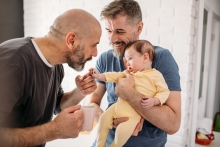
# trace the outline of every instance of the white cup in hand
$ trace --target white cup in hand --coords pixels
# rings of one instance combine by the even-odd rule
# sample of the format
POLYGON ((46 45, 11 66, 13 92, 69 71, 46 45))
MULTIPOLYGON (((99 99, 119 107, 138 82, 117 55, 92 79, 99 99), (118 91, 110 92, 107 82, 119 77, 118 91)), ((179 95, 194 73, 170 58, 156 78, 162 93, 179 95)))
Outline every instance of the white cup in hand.
POLYGON ((91 131, 93 127, 94 118, 95 110, 95 106, 81 106, 81 110, 83 111, 84 115, 84 121, 82 129, 82 131, 91 131))

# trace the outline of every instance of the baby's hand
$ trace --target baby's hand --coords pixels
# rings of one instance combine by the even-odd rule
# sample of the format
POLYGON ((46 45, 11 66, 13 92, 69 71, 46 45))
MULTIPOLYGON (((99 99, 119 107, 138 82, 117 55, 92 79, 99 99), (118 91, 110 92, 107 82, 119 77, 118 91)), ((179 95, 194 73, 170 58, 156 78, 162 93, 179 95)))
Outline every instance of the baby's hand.
POLYGON ((97 77, 99 73, 95 68, 90 68, 89 71, 94 78, 98 78, 97 77))
POLYGON ((154 106, 154 98, 148 97, 143 97, 142 101, 141 99, 141 104, 143 108, 148 110, 149 109, 154 106))

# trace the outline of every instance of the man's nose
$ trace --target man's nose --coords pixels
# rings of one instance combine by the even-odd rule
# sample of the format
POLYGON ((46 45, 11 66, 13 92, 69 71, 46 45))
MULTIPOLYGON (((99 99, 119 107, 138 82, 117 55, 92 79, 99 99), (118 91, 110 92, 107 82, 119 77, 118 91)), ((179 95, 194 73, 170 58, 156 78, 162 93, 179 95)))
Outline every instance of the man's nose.
POLYGON ((98 53, 98 51, 96 47, 95 49, 92 53, 91 56, 96 57, 98 53))
POLYGON ((110 34, 109 35, 109 41, 112 43, 116 41, 117 41, 117 34, 113 32, 110 34))

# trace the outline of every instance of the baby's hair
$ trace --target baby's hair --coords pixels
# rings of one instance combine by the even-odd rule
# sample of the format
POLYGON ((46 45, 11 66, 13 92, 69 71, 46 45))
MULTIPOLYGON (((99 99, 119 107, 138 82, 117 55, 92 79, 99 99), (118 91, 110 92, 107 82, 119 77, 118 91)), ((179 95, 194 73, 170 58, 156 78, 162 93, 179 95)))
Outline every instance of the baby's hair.
POLYGON ((147 53, 149 54, 149 58, 153 63, 153 61, 155 57, 155 53, 153 45, 148 41, 146 40, 138 40, 131 42, 126 45, 125 51, 131 47, 135 47, 133 48, 137 50, 136 51, 142 54, 147 53))

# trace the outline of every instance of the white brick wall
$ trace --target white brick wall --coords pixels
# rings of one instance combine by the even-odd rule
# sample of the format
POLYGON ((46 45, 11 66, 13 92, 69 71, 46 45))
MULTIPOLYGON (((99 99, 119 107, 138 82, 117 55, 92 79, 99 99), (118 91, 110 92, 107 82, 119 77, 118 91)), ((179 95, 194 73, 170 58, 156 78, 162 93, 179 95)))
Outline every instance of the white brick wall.
MULTIPOLYGON (((181 126, 179 130, 176 134, 168 136, 168 141, 165 147, 184 147, 189 145, 189 126, 191 101, 191 92, 193 65, 192 61, 195 45, 194 41, 195 29, 195 17, 196 13, 195 4, 196 4, 195 0, 137 0, 142 8, 144 25, 143 31, 140 37, 142 39, 147 39, 156 45, 159 45, 170 50, 179 65, 181 79, 182 93, 182 113, 181 126)), ((25 36, 31 36, 36 37, 45 35, 47 32, 49 27, 57 16, 66 10, 73 8, 81 8, 91 13, 99 20, 99 16, 102 8, 112 0, 48 0, 24 0, 24 22, 25 36)), ((80 73, 76 72, 65 65, 65 77, 63 81, 63 86, 66 91, 72 90, 75 87, 74 80, 77 74, 83 75, 90 67, 94 67, 96 59, 86 64, 85 70, 80 73)), ((99 54, 109 49, 107 36, 105 31, 103 28, 103 34, 98 48, 99 54)), ((80 147, 84 147, 80 138, 80 147)), ((106 107, 106 102, 104 102, 103 108, 106 107)), ((101 24, 103 26, 102 21, 101 24)))

